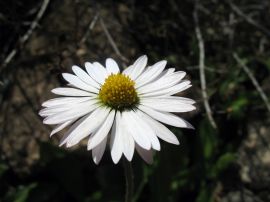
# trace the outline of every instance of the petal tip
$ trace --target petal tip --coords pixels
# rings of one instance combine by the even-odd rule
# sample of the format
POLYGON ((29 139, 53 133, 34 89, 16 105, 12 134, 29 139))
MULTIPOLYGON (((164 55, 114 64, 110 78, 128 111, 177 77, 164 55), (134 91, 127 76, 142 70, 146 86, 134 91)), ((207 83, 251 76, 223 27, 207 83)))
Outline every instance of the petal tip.
POLYGON ((63 78, 65 78, 68 74, 69 73, 62 73, 63 78))
POLYGON ((101 159, 96 159, 98 158, 94 157, 92 158, 94 163, 97 165, 98 165, 101 159))

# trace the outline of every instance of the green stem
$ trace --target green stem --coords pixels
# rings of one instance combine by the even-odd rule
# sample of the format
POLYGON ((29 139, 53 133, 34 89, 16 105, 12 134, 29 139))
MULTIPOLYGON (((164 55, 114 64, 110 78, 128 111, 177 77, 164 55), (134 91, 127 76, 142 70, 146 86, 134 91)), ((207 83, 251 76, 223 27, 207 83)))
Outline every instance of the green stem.
POLYGON ((132 202, 133 196, 134 183, 133 180, 134 179, 132 166, 131 162, 130 162, 125 159, 124 158, 123 162, 125 174, 126 187, 125 202, 132 202))

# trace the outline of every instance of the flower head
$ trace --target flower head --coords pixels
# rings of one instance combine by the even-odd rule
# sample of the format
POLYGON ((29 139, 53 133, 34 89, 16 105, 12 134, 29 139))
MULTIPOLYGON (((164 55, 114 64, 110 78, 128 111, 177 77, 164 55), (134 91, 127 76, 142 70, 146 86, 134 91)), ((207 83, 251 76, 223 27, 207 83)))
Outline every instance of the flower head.
POLYGON ((121 73, 117 64, 114 60, 110 58, 106 60, 106 68, 97 62, 92 63, 88 62, 85 63, 86 71, 77 66, 72 67, 74 74, 63 73, 63 78, 69 83, 69 87, 58 88, 52 89, 52 93, 63 96, 46 101, 41 105, 45 108, 40 111, 40 115, 45 117, 44 122, 46 124, 56 125, 51 135, 56 133, 68 126, 71 125, 61 140, 60 146, 65 144, 68 148, 75 145, 88 136, 88 150, 92 150, 92 156, 95 163, 99 163, 105 150, 107 142, 110 142, 110 149, 113 162, 117 164, 123 154, 131 162, 135 149, 144 160, 149 163, 152 163, 153 150, 160 150, 160 143, 158 138, 173 144, 179 144, 175 135, 162 123, 176 127, 187 128, 193 128, 190 124, 173 113, 187 112, 195 109, 193 100, 174 95, 190 87, 190 81, 183 79, 186 73, 181 71, 176 71, 172 68, 165 70, 166 61, 160 61, 151 66, 146 67, 147 63, 147 56, 140 56, 135 63, 127 68, 121 73))

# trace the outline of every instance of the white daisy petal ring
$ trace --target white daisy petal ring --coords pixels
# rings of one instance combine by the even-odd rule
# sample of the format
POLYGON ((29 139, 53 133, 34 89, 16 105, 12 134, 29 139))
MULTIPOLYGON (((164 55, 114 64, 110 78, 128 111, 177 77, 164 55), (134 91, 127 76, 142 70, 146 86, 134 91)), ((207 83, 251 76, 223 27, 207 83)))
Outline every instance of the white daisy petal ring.
POLYGON ((192 99, 177 96, 175 94, 183 91, 190 87, 190 81, 182 80, 187 73, 170 68, 164 71, 167 61, 161 61, 151 66, 146 67, 147 63, 147 56, 141 56, 130 66, 121 73, 117 63, 109 57, 106 61, 106 68, 97 62, 91 63, 86 61, 85 66, 86 71, 76 65, 72 67, 73 74, 63 73, 63 77, 68 83, 70 87, 62 87, 53 89, 52 93, 63 96, 46 101, 42 105, 44 108, 39 112, 40 116, 44 117, 44 124, 56 125, 51 134, 51 136, 68 126, 71 126, 64 135, 59 146, 66 145, 68 148, 75 145, 88 136, 88 150, 92 150, 92 156, 95 163, 98 164, 102 158, 108 141, 110 145, 111 156, 114 163, 118 163, 123 154, 129 162, 132 160, 135 150, 148 163, 153 162, 153 150, 160 151, 160 145, 159 139, 178 145, 179 143, 176 137, 164 124, 182 128, 193 128, 191 124, 174 114, 184 112, 195 110, 194 103, 192 99))

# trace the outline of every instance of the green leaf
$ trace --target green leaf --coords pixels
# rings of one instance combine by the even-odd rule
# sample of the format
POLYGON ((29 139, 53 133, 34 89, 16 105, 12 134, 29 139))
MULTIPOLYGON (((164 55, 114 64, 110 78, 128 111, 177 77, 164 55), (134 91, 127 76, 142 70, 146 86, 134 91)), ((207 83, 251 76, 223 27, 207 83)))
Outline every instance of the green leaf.
POLYGON ((235 162, 236 158, 236 155, 232 153, 228 153, 230 152, 226 153, 219 157, 219 159, 218 159, 216 164, 215 165, 213 170, 213 174, 218 175, 225 170, 234 162, 235 162))
POLYGON ((8 170, 8 166, 6 164, 2 163, 1 165, 0 163, 0 178, 5 172, 6 171, 8 170))
POLYGON ((32 184, 24 186, 20 186, 15 190, 12 191, 8 193, 6 199, 8 200, 6 201, 19 202, 27 202, 28 200, 29 194, 37 185, 37 183, 32 183, 32 184))
POLYGON ((237 83, 234 81, 230 80, 226 80, 222 82, 219 89, 220 96, 227 96, 236 90, 237 86, 237 83))
POLYGON ((200 192, 196 199, 196 202, 213 202, 212 191, 208 186, 202 185, 204 186, 201 186, 200 192))
POLYGON ((242 96, 232 102, 227 109, 227 111, 231 113, 234 117, 241 117, 243 116, 245 111, 244 109, 248 104, 248 100, 246 96, 242 96))
POLYGON ((204 119, 205 120, 201 121, 199 128, 199 134, 201 138, 203 150, 204 157, 207 159, 210 159, 214 154, 216 149, 217 143, 217 131, 214 129, 213 129, 208 120, 204 119))
POLYGON ((97 191, 95 192, 89 197, 85 199, 85 202, 89 202, 100 201, 102 198, 102 192, 101 191, 97 191))

